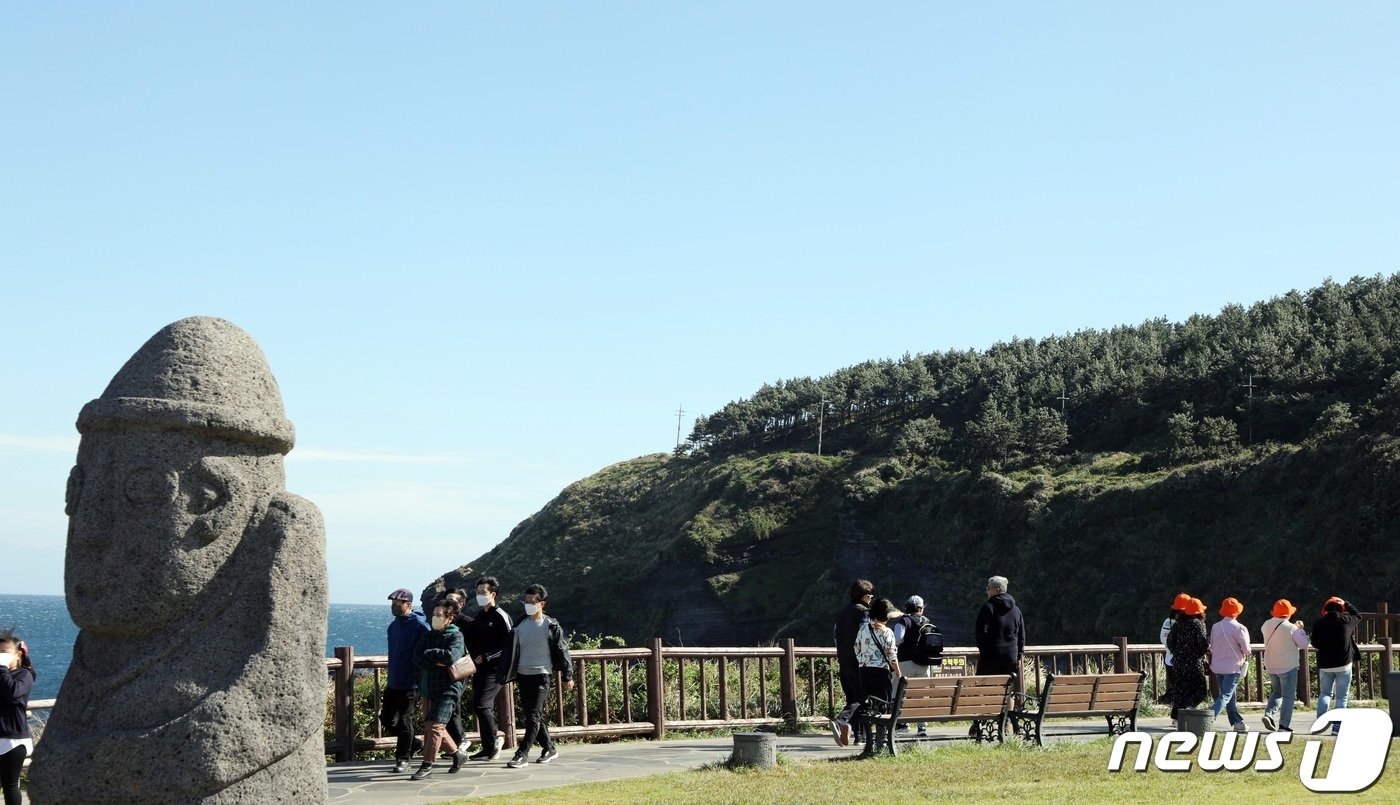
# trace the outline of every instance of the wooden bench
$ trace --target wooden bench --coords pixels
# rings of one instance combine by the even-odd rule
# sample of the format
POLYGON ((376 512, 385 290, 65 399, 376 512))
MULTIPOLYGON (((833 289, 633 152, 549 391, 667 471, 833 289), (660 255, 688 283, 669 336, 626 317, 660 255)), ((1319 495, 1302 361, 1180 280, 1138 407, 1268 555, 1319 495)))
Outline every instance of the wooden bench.
POLYGON ((1110 736, 1135 731, 1137 711, 1142 693, 1144 676, 1142 672, 1117 674, 1048 675, 1041 696, 1017 695, 1018 706, 1008 711, 1008 717, 1019 724, 1019 734, 1025 740, 1042 745, 1043 723, 1046 718, 1106 718, 1110 736))
POLYGON ((884 747, 892 755, 896 753, 894 731, 900 723, 962 721, 971 720, 975 723, 971 736, 978 741, 1003 740, 1009 701, 1015 691, 1014 676, 997 675, 900 678, 888 713, 872 716, 870 720, 876 731, 874 752, 884 747))

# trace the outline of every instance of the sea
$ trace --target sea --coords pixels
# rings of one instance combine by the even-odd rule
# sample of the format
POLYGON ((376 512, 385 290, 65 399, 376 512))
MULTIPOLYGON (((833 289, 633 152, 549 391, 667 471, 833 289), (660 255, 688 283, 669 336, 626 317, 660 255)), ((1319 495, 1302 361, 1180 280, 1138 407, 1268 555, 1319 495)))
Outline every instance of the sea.
MULTIPOLYGON (((0 594, 0 628, 13 628, 30 649, 37 676, 31 699, 55 699, 71 659, 72 649, 78 630, 69 617, 63 596, 0 594)), ((333 656, 335 646, 351 646, 356 655, 382 655, 386 653, 386 629, 392 616, 387 601, 384 605, 330 604, 329 611, 326 656, 333 656)))

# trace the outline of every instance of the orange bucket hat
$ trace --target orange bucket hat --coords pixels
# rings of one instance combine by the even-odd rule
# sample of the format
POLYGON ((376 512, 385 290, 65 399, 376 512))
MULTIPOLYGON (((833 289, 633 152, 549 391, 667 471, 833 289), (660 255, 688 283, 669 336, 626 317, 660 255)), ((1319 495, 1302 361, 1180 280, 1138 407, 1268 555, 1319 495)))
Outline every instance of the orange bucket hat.
POLYGON ((1204 603, 1199 599, 1192 598, 1181 610, 1186 614, 1192 616, 1202 615, 1206 610, 1204 603))
POLYGON ((1226 617, 1236 617, 1244 612, 1244 606, 1236 599, 1232 597, 1228 597, 1222 601, 1219 610, 1219 615, 1226 617))
POLYGON ((1297 608, 1286 599, 1280 599, 1274 603, 1271 616, 1285 619, 1291 617, 1297 608))
POLYGON ((1344 605, 1345 601, 1341 597, 1332 596, 1325 601, 1322 610, 1322 614, 1326 615, 1326 608, 1328 604, 1337 603, 1335 604, 1344 605))
POLYGON ((1189 594, 1183 592, 1176 596, 1171 607, 1172 610, 1184 611, 1187 605, 1191 602, 1192 598, 1189 594))

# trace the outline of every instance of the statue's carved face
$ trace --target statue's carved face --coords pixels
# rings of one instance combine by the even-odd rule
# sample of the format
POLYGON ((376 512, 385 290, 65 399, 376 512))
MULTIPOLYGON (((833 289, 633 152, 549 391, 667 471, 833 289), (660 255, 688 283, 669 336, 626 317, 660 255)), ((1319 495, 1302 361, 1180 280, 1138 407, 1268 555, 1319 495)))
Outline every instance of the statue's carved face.
POLYGON ((280 472, 268 472, 267 459, 249 455, 245 445, 183 431, 130 430, 85 434, 67 486, 67 512, 70 516, 65 574, 68 608, 79 628, 124 635, 144 635, 182 616, 224 565, 242 539, 253 515, 270 496, 270 481, 280 486, 280 472))

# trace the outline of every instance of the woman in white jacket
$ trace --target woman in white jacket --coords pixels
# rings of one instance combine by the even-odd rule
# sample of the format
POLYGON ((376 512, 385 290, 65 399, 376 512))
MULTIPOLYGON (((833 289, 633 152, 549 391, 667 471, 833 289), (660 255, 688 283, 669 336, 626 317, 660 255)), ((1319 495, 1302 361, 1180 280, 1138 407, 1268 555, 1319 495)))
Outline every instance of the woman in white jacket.
POLYGON ((1291 731, 1291 720, 1297 688, 1300 655, 1298 650, 1308 648, 1308 637, 1301 620, 1288 622, 1297 609, 1287 599, 1280 599, 1274 603, 1271 613, 1273 617, 1261 626, 1261 633, 1264 643, 1263 664, 1270 681, 1270 691, 1262 721, 1268 731, 1291 731))

